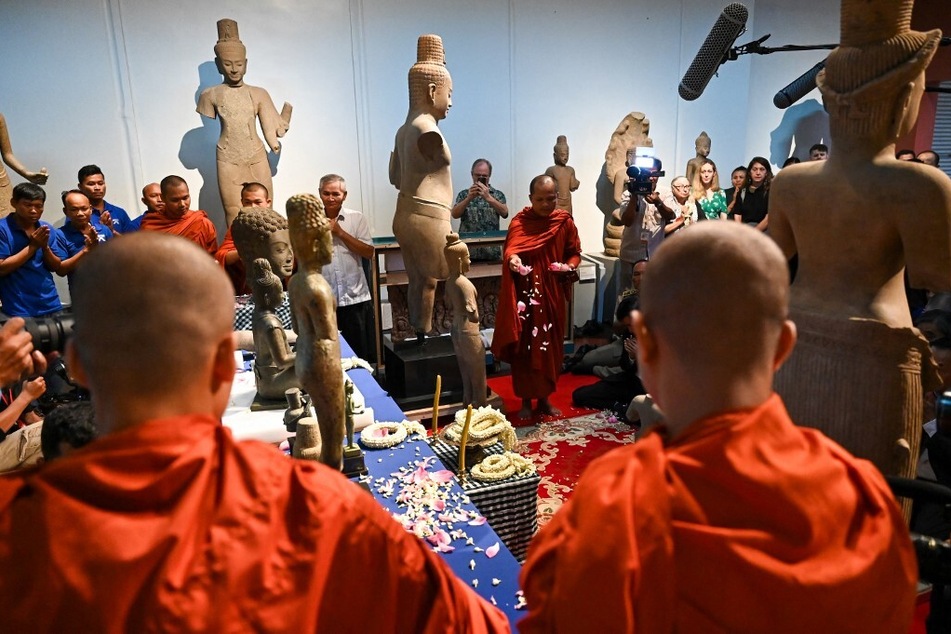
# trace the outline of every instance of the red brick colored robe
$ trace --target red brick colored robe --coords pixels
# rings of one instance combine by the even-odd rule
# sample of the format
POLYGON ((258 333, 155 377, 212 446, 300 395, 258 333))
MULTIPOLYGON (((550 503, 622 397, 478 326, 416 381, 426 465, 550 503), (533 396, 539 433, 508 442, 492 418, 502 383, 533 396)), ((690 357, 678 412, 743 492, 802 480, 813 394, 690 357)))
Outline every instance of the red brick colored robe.
POLYGON ((228 254, 232 252, 237 252, 232 235, 231 228, 229 227, 220 245, 215 253, 215 260, 225 271, 231 281, 235 291, 235 295, 247 295, 251 293, 251 288, 247 285, 246 272, 243 263, 240 259, 231 264, 226 264, 225 259, 228 254))
POLYGON ((408 533, 365 492, 322 464, 291 460, 261 442, 234 442, 229 430, 210 417, 197 415, 151 421, 105 436, 73 454, 36 469, 0 477, 0 605, 4 631, 99 632, 199 631, 204 632, 508 632, 507 618, 476 595, 421 540, 408 533))
POLYGON ((511 364, 514 391, 520 398, 543 398, 552 393, 562 366, 566 305, 570 287, 563 283, 565 276, 549 271, 549 264, 560 262, 577 267, 580 263, 581 246, 576 227, 570 213, 557 208, 549 217, 538 216, 527 206, 513 218, 510 224, 503 251, 502 281, 492 346, 493 354, 501 360, 511 364), (518 254, 523 264, 533 268, 526 277, 510 270, 507 263, 512 254, 518 254), (519 313, 518 302, 525 304, 524 312, 519 313))
POLYGON ((660 433, 650 434, 635 444, 615 450, 589 465, 570 500, 533 540, 521 578, 530 613, 519 625, 520 632, 576 631, 597 632, 759 632, 784 633, 836 632, 909 632, 916 593, 917 563, 902 516, 886 483, 871 463, 855 458, 816 430, 794 426, 777 394, 757 408, 714 416, 695 423, 667 444, 660 433))
POLYGON ((160 213, 146 214, 141 222, 141 231, 157 231, 183 237, 194 242, 214 257, 218 247, 216 230, 214 224, 203 210, 188 210, 182 218, 172 219, 160 213))

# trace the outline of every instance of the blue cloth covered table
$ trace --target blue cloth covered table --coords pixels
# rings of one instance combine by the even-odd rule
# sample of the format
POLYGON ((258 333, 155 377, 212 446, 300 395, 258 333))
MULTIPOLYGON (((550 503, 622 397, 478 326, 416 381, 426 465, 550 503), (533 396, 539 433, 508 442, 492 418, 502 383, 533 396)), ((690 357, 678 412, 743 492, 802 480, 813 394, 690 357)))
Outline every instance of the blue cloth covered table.
MULTIPOLYGON (((480 526, 463 526, 464 530, 475 543, 471 546, 464 545, 464 540, 452 541, 455 551, 441 554, 457 576, 472 587, 472 579, 479 579, 475 591, 488 600, 494 596, 498 608, 506 614, 515 630, 515 622, 525 614, 514 609, 517 600, 519 563, 487 522, 480 526), (488 558, 484 552, 475 552, 474 547, 486 549, 497 543, 501 546, 495 558, 488 558), (499 586, 492 585, 492 578, 501 579, 499 586), (475 570, 470 569, 470 561, 475 561, 475 570)), ((399 447, 376 450, 365 449, 365 462, 371 478, 390 478, 391 474, 417 460, 436 457, 428 443, 422 440, 407 440, 399 447)), ((373 408, 375 420, 384 421, 400 421, 404 419, 403 413, 395 402, 377 383, 369 372, 360 367, 346 372, 364 397, 366 406, 373 408)), ((379 494, 370 486, 374 496, 383 507, 394 514, 404 511, 395 503, 395 496, 387 498, 379 494)), ((341 337, 341 357, 355 356, 349 345, 341 337)), ((466 494, 453 479, 451 493, 461 495, 466 494)), ((467 510, 478 510, 471 502, 461 506, 467 510)), ((431 470, 442 468, 437 457, 437 466, 431 470)))

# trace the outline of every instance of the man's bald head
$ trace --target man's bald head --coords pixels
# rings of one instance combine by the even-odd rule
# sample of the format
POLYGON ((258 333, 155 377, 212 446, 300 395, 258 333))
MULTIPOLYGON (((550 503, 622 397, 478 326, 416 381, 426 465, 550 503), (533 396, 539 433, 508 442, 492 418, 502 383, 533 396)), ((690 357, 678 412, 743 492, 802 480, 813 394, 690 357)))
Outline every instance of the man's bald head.
POLYGON ((665 342, 682 363, 701 375, 712 372, 736 375, 754 371, 767 358, 772 361, 783 325, 788 313, 788 268, 780 250, 774 242, 754 229, 734 223, 703 223, 666 241, 643 275, 640 308, 646 328, 665 342))
POLYGON ((223 270, 196 245, 182 238, 155 232, 142 232, 129 235, 101 246, 86 256, 75 274, 72 286, 73 296, 75 347, 87 382, 95 398, 97 391, 121 392, 144 400, 157 399, 204 379, 201 375, 223 339, 230 338, 233 319, 233 290, 223 270))

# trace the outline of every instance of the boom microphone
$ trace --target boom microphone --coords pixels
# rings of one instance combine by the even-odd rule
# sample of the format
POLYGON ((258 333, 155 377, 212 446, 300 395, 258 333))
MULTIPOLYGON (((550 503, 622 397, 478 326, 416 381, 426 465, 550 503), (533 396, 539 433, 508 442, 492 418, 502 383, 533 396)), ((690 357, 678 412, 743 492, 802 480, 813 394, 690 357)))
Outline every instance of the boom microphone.
POLYGON ((787 108, 798 101, 811 91, 817 87, 816 80, 817 75, 825 66, 827 60, 822 60, 788 85, 776 93, 773 100, 774 105, 779 109, 783 109, 787 108))
POLYGON ((748 8, 741 3, 732 3, 723 10, 708 35, 683 77, 679 87, 679 95, 685 100, 691 101, 697 99, 702 93, 735 41, 744 30, 748 17, 748 8))

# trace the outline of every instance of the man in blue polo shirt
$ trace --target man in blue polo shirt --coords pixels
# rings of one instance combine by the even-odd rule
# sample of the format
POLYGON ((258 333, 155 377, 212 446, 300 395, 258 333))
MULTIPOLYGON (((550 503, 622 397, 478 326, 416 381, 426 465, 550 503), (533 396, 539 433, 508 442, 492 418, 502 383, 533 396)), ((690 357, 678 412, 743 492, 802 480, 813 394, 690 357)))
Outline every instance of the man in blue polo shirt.
POLYGON ((21 183, 14 188, 11 202, 15 212, 0 221, 0 299, 3 313, 10 316, 33 317, 48 315, 61 311, 62 307, 53 279, 51 271, 58 271, 64 263, 69 261, 59 245, 58 231, 48 223, 41 221, 46 195, 42 188, 31 183, 21 183))
POLYGON ((79 259, 75 256, 83 254, 98 244, 111 239, 115 235, 110 229, 99 222, 92 213, 92 208, 88 198, 84 193, 78 190, 71 190, 62 194, 63 210, 66 220, 58 232, 60 250, 65 253, 68 259, 62 263, 57 272, 67 275, 71 293, 72 291, 72 274, 79 259))
POLYGON ((95 220, 119 234, 135 231, 137 227, 124 209, 105 201, 106 185, 102 171, 97 165, 86 165, 78 171, 78 189, 87 196, 92 207, 95 220))

